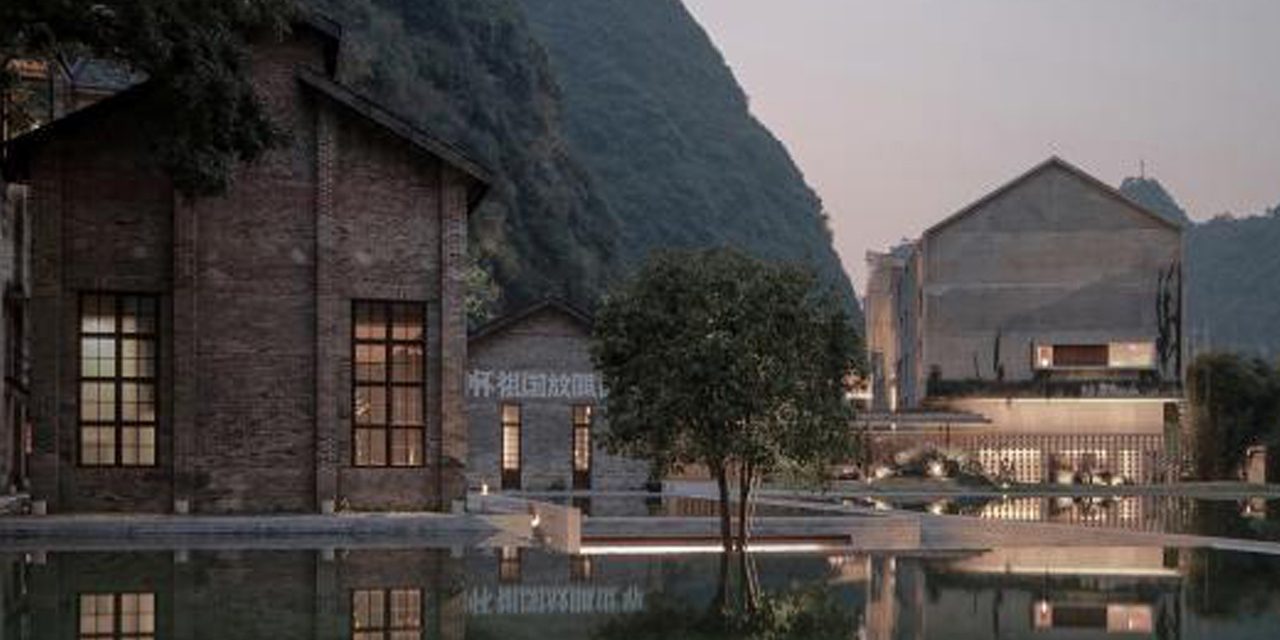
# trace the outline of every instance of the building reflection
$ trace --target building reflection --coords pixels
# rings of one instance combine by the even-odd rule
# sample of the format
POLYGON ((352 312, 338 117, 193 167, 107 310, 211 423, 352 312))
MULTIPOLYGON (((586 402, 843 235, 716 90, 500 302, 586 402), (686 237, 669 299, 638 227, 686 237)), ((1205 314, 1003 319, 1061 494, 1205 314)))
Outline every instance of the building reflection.
MULTIPOLYGON (((28 640, 50 638, 138 640, 220 637, 379 640, 556 638, 560 640, 627 638, 654 627, 672 631, 663 637, 681 637, 680 621, 705 615, 716 604, 719 555, 566 556, 538 551, 493 549, 467 551, 371 549, 327 551, 145 551, 114 553, 0 554, 0 640, 28 640)), ((763 555, 752 559, 762 592, 793 609, 808 607, 842 638, 865 640, 1062 637, 1080 639, 1122 637, 1166 640, 1217 637, 1204 631, 1225 620, 1263 630, 1280 607, 1241 607, 1249 602, 1280 602, 1280 558, 1144 547, 1024 547, 982 551, 839 555, 763 555)))
POLYGON ((843 576, 853 581, 867 581, 866 613, 858 636, 867 640, 1044 637, 1105 638, 1122 633, 1125 637, 1170 639, 1182 638, 1187 560, 1190 552, 1168 551, 1158 548, 1035 548, 1031 547, 939 556, 871 556, 843 561, 843 576))

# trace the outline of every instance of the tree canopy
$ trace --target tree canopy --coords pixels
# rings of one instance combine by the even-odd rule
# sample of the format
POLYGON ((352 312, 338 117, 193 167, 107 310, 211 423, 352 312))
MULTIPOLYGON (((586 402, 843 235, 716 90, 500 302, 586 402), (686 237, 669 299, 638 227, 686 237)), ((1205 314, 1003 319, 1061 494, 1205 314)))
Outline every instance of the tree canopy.
POLYGON ((247 66, 248 43, 255 37, 286 30, 295 11, 293 0, 5 0, 0 7, 0 91, 14 83, 9 62, 26 58, 48 62, 55 68, 66 68, 77 59, 90 58, 111 62, 148 79, 148 107, 157 117, 144 118, 157 158, 173 179, 176 188, 190 197, 224 192, 235 162, 252 160, 280 140, 281 134, 252 88, 247 66))
POLYGON ((1234 472, 1242 462, 1247 448, 1253 445, 1269 445, 1273 451, 1280 446, 1280 371, 1259 358, 1248 358, 1233 354, 1206 354, 1197 358, 1188 371, 1188 390, 1193 412, 1197 477, 1203 480, 1234 479, 1234 472))
POLYGON ((747 508, 754 483, 778 470, 807 470, 822 476, 830 464, 851 458, 855 444, 845 386, 848 375, 858 367, 859 337, 836 300, 817 291, 815 278, 807 269, 764 262, 730 249, 661 253, 626 284, 606 296, 597 313, 592 355, 610 393, 607 408, 610 427, 604 443, 614 452, 653 460, 660 470, 681 465, 701 465, 710 471, 720 487, 722 528, 727 551, 730 547, 728 478, 738 479, 739 549, 745 545, 747 508))

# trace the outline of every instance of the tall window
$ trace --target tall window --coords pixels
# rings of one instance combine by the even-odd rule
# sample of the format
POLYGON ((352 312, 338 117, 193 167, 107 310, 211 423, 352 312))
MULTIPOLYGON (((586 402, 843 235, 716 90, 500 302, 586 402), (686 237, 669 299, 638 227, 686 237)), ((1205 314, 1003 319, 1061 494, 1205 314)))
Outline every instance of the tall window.
POLYGON ((516 404, 502 404, 500 409, 501 415, 501 470, 502 474, 501 483, 503 489, 519 489, 521 484, 521 406, 516 404))
POLYGON ((82 640, 153 640, 155 636, 155 596, 151 593, 124 593, 120 594, 82 594, 79 598, 78 638, 82 640))
POLYGON ((93 294, 83 296, 81 304, 80 357, 80 464, 87 466, 152 466, 156 464, 157 303, 155 298, 147 296, 93 294))
POLYGON ((423 637, 422 591, 418 589, 355 590, 352 600, 352 640, 416 640, 423 637))
POLYGON ((354 400, 354 458, 356 466, 375 467, 416 467, 424 464, 425 398, 425 355, 424 306, 418 303, 376 302, 359 301, 354 304, 354 332, 353 353, 355 387, 354 400))
POLYGON ((593 420, 593 407, 589 405, 576 405, 572 407, 573 437, 573 489, 589 489, 591 473, 591 432, 593 420))

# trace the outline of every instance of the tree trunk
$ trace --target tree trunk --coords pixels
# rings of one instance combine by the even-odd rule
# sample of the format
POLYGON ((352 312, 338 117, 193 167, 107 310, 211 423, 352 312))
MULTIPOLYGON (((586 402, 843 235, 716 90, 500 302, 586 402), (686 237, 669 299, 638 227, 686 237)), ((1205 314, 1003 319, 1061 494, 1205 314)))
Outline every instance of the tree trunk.
POLYGON ((731 506, 726 467, 722 464, 712 468, 717 481, 720 499, 719 506, 721 525, 721 534, 724 553, 729 555, 733 550, 733 533, 731 523, 731 506))
POLYGON ((740 467, 738 513, 738 524, 737 549, 745 554, 748 541, 748 531, 749 513, 748 508, 750 499, 752 476, 752 469, 749 463, 743 462, 740 467))
POLYGON ((758 608, 758 592, 754 575, 747 550, 749 542, 749 531, 751 496, 754 480, 755 470, 751 464, 744 462, 740 466, 738 516, 738 537, 737 544, 740 560, 742 587, 746 610, 750 615, 754 615, 758 608))

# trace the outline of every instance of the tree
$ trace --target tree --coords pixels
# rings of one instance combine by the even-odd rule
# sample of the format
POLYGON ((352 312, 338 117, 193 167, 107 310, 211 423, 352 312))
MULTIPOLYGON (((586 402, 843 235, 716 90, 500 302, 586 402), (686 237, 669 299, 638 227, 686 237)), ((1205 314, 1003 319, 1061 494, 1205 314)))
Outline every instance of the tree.
POLYGON ((592 353, 609 393, 607 411, 610 429, 603 442, 612 452, 653 460, 663 469, 686 465, 703 465, 715 479, 719 491, 721 534, 726 553, 746 549, 752 492, 763 478, 782 470, 824 476, 830 465, 852 457, 856 443, 845 386, 848 375, 859 368, 859 338, 835 299, 816 290, 814 275, 803 269, 763 262, 730 249, 661 253, 628 282, 605 297, 597 313, 592 353), (732 530, 730 479, 737 481, 738 532, 732 530))
POLYGON ((1248 447, 1260 444, 1274 446, 1280 445, 1280 373, 1261 359, 1225 354, 1205 354, 1197 358, 1188 371, 1188 388, 1194 424, 1195 455, 1197 475, 1201 480, 1234 479, 1234 473, 1242 461, 1248 447))
POLYGON ((247 58, 248 44, 253 38, 284 33, 296 11, 292 0, 6 0, 0 4, 0 93, 14 85, 10 62, 21 59, 47 60, 53 68, 68 68, 76 59, 91 58, 112 62, 147 78, 146 112, 142 118, 160 164, 169 172, 177 189, 190 197, 224 192, 235 162, 253 160, 283 137, 250 84, 247 58))

